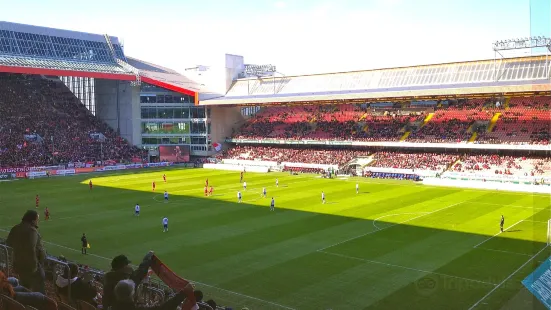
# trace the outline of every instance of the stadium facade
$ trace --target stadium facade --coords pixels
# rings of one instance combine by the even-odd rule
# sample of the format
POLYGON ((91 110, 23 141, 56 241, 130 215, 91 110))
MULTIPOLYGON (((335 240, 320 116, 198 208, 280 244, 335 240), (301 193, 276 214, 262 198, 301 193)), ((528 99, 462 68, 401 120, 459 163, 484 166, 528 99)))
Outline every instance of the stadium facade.
MULTIPOLYGON (((231 138, 250 116, 266 105, 325 104, 360 104, 380 102, 431 102, 454 99, 493 98, 497 101, 505 101, 512 96, 551 96, 551 57, 548 52, 539 56, 498 59, 349 72, 296 76, 286 76, 276 73, 275 67, 270 66, 264 70, 249 70, 242 56, 227 54, 221 63, 210 67, 198 66, 181 73, 126 55, 117 37, 4 22, 0 22, 0 72, 41 75, 45 78, 61 79, 88 110, 105 122, 131 143, 148 149, 150 156, 158 156, 159 145, 185 146, 194 156, 211 156, 222 142, 271 143, 286 144, 286 141, 253 140, 243 141, 231 138)), ((359 145, 394 146, 406 146, 407 142, 353 142, 359 145)), ((506 148, 511 146, 465 144, 460 148, 506 148)), ((548 150, 550 146, 530 145, 523 149, 548 150)), ((307 142, 314 144, 335 144, 335 141, 316 141, 307 142)), ((450 147, 433 143, 432 147, 450 147)))

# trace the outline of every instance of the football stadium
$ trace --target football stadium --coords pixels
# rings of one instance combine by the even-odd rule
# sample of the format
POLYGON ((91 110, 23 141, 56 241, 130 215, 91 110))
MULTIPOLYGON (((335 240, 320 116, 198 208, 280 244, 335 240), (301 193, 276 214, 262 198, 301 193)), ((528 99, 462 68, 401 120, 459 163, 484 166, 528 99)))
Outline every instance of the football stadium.
POLYGON ((548 309, 551 304, 550 264, 551 214, 551 38, 539 36, 494 42, 495 59, 294 76, 282 75, 274 65, 247 64, 243 56, 226 54, 221 66, 194 66, 183 73, 155 64, 155 59, 141 60, 127 55, 119 37, 0 21, 0 309, 133 309, 137 306, 161 309, 548 309), (502 57, 505 50, 542 48, 542 53, 517 57, 502 57))

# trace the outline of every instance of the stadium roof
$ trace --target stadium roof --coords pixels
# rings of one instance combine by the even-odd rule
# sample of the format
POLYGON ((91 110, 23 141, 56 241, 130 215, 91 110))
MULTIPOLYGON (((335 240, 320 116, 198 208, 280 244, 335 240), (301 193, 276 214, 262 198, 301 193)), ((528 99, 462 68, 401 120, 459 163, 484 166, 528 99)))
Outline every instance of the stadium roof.
POLYGON ((147 83, 177 92, 190 95, 194 95, 195 93, 205 91, 205 86, 173 70, 130 57, 128 57, 128 63, 135 68, 139 70, 142 81, 147 83))
POLYGON ((73 76, 135 81, 139 79, 144 82, 184 94, 194 95, 201 90, 201 85, 182 75, 173 70, 132 58, 127 58, 117 37, 28 25, 0 21, 0 72, 65 76, 73 76))
POLYGON ((522 92, 551 92, 551 57, 536 56, 498 60, 486 60, 383 69, 325 74, 284 77, 272 77, 235 80, 225 97, 201 101, 202 105, 282 103, 347 100, 362 100, 366 101, 379 99, 431 96, 467 95, 478 94, 522 92))

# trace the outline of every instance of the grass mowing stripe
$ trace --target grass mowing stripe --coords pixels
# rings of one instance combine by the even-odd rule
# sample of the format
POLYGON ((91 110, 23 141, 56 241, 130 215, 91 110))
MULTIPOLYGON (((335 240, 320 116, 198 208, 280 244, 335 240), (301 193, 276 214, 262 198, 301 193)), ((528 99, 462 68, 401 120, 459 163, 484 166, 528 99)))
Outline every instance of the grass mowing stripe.
POLYGON ((546 245, 523 264, 517 269, 514 271, 507 277, 501 282, 498 284, 489 292, 469 308, 469 310, 471 310, 475 308, 484 300, 500 287, 507 281, 512 277, 525 266, 541 253, 547 248, 547 245, 546 245))
POLYGON ((354 240, 374 233, 382 231, 395 226, 398 225, 406 223, 425 216, 433 214, 440 211, 448 209, 461 204, 465 202, 465 201, 457 203, 456 203, 443 208, 438 209, 422 215, 391 225, 385 227, 381 229, 373 231, 357 236, 348 239, 328 246, 320 249, 317 251, 322 251, 335 246, 354 240))
POLYGON ((526 256, 530 257, 531 256, 530 254, 514 252, 509 251, 501 250, 486 248, 481 247, 476 249, 491 251, 503 253, 510 254, 526 256))
POLYGON ((503 232, 501 232, 501 231, 490 237, 484 240, 473 247, 474 248, 476 248, 490 240, 506 231, 511 228, 526 220, 522 219, 524 220, 520 220, 512 225, 503 230, 503 232))
POLYGON ((479 280, 462 277, 431 271, 419 269, 393 264, 372 260, 361 258, 340 254, 331 252, 323 251, 318 251, 318 252, 330 255, 332 255, 349 259, 357 260, 369 263, 376 264, 403 269, 420 272, 421 273, 432 274, 441 276, 446 277, 478 283, 487 285, 496 286, 496 284, 479 280))

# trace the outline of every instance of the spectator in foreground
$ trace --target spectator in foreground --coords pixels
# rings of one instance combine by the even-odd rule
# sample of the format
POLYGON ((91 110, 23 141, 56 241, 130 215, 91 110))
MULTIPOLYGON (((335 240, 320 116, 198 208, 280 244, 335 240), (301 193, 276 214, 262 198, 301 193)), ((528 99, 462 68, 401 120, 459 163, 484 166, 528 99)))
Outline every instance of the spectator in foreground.
POLYGON ((97 294, 96 288, 89 282, 87 282, 82 278, 78 276, 78 266, 73 263, 69 263, 69 269, 65 268, 63 276, 59 275, 56 280, 56 285, 59 289, 60 294, 64 296, 69 300, 81 300, 93 305, 97 305, 94 299, 97 294), (70 290, 70 297, 69 294, 69 288, 70 290))
POLYGON ((39 292, 31 292, 26 288, 20 285, 18 279, 11 277, 12 278, 7 278, 4 273, 0 270, 0 295, 4 295, 9 297, 26 306, 30 306, 38 309, 51 310, 57 310, 57 304, 53 300, 49 299, 43 294, 39 292))
POLYGON ((183 292, 179 292, 172 297, 161 305, 159 306, 137 306, 134 302, 135 298, 134 298, 136 286, 135 282, 129 279, 125 279, 118 282, 114 289, 114 293, 116 297, 116 300, 114 304, 111 308, 113 310, 132 310, 136 309, 163 310, 174 310, 185 300, 186 296, 183 292))
POLYGON ((43 265, 46 255, 38 229, 39 215, 35 210, 28 210, 24 215, 20 224, 15 225, 10 231, 7 240, 7 245, 14 249, 14 267, 17 274, 19 274, 21 285, 35 292, 45 293, 45 275, 43 265))
POLYGON ((104 309, 108 309, 109 306, 113 306, 116 302, 115 293, 115 286, 122 280, 132 280, 135 286, 138 286, 147 275, 148 270, 152 262, 153 253, 151 250, 144 258, 136 271, 130 265, 130 260, 124 255, 120 255, 114 258, 111 263, 112 270, 105 274, 103 297, 103 305, 104 309))

